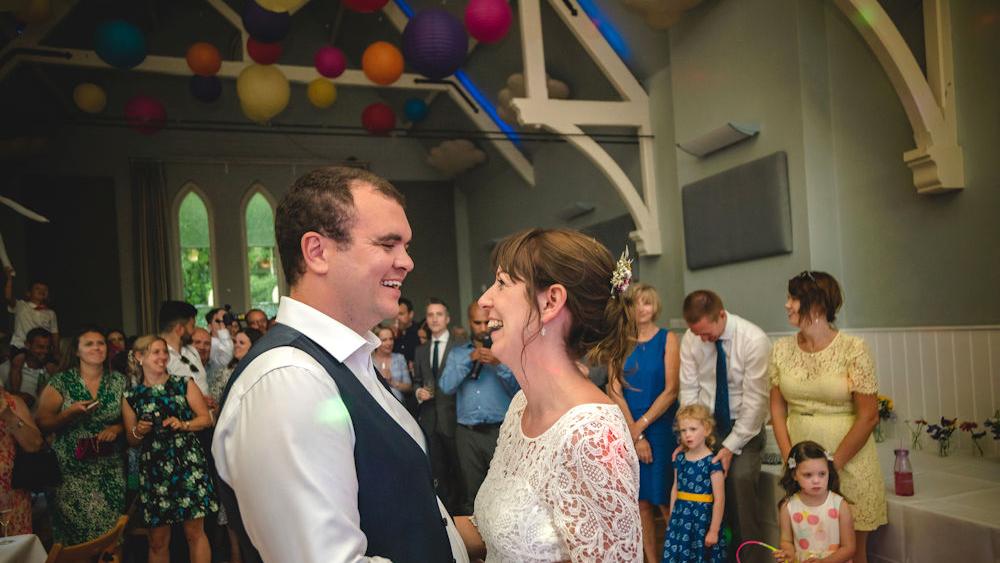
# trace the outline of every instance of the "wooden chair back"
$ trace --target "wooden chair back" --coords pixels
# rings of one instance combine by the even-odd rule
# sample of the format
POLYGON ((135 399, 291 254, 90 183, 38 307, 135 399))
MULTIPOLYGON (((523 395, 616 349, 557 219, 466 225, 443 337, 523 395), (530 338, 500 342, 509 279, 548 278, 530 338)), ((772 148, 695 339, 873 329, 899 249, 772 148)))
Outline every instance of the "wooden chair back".
POLYGON ((128 519, 128 515, 122 515, 111 530, 96 539, 83 543, 71 546, 65 546, 56 543, 49 552, 46 563, 90 563, 94 561, 111 561, 116 562, 120 560, 120 543, 128 519))

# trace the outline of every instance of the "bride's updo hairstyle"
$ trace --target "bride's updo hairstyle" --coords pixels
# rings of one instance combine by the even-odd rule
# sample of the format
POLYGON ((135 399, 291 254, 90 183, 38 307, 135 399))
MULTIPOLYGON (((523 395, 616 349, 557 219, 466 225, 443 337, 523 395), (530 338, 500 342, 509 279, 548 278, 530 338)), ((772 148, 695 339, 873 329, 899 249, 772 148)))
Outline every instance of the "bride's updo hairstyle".
POLYGON ((620 379, 625 361, 637 339, 637 327, 632 299, 627 292, 612 292, 611 278, 616 263, 608 249, 592 238, 574 230, 536 228, 519 232, 501 241, 494 250, 491 258, 494 270, 505 272, 516 282, 525 283, 531 310, 527 324, 523 329, 525 346, 539 336, 540 326, 528 335, 528 327, 541 315, 536 296, 554 283, 566 287, 566 307, 572 317, 566 340, 567 352, 572 359, 594 366, 609 366, 609 381, 620 379))

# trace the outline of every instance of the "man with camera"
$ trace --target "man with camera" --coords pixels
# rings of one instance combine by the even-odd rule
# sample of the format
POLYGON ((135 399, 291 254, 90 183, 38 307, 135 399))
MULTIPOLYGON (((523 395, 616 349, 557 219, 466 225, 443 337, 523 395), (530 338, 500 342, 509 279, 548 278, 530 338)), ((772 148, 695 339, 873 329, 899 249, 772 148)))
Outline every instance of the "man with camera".
POLYGON ((234 351, 233 335, 230 330, 230 326, 234 322, 235 318, 229 310, 228 306, 211 309, 205 316, 210 336, 209 358, 207 362, 203 356, 203 362, 209 371, 226 367, 232 359, 234 351))
POLYGON ((499 363, 490 350, 492 343, 489 335, 487 313, 474 301, 469 307, 468 313, 472 334, 472 341, 456 346, 451 353, 453 360, 446 363, 438 385, 442 392, 449 394, 457 394, 457 420, 456 439, 459 464, 465 487, 464 504, 460 509, 460 514, 472 514, 476 495, 487 473, 498 439, 499 429, 512 398, 520 388, 510 369, 499 363))

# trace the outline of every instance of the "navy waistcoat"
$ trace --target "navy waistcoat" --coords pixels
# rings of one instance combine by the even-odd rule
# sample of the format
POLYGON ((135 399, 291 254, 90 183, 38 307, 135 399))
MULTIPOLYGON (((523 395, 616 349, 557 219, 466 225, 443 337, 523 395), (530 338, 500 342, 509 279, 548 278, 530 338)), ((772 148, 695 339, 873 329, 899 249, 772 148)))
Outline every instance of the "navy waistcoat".
MULTIPOLYGON (((397 563, 454 562, 446 527, 448 522, 441 517, 435 492, 428 456, 412 438, 376 401, 350 370, 315 342, 287 325, 277 324, 262 337, 239 363, 226 387, 222 400, 224 404, 234 383, 253 359, 274 348, 288 346, 302 350, 318 361, 336 383, 351 420, 355 436, 354 460, 358 483, 358 507, 360 515, 360 528, 367 538, 367 556, 386 557, 397 563)), ((219 492, 233 528, 239 536, 244 561, 253 562, 261 561, 261 557, 249 540, 243 525, 236 496, 232 488, 220 478, 219 492)))

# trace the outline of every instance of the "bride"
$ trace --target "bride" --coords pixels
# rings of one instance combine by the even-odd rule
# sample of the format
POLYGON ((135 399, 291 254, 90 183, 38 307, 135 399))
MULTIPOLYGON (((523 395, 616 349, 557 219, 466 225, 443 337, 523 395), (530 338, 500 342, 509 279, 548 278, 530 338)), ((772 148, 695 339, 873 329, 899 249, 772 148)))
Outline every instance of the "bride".
POLYGON ((474 517, 455 519, 472 557, 486 557, 487 562, 612 561, 642 561, 641 528, 637 497, 639 481, 638 461, 622 411, 583 375, 577 362, 610 366, 609 377, 620 377, 622 366, 636 337, 636 325, 624 293, 630 274, 624 255, 617 267, 607 249, 593 239, 575 231, 533 229, 518 233, 501 242, 492 254, 497 279, 478 302, 487 311, 492 332, 493 354, 512 371, 523 390, 514 397, 501 428, 498 444, 486 478, 475 500, 474 517))

